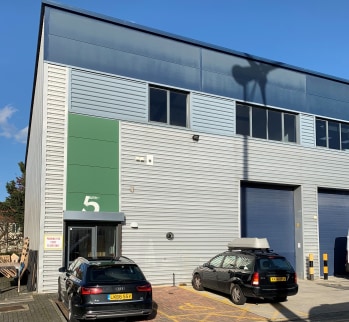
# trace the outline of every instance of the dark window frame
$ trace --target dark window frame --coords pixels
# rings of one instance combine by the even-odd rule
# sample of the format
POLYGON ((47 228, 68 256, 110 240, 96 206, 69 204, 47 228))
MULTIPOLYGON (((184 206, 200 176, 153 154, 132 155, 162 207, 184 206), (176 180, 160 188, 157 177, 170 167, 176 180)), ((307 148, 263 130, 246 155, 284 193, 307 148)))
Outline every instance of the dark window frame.
POLYGON ((339 150, 344 151, 349 149, 349 123, 342 122, 333 120, 328 120, 320 117, 316 117, 315 121, 316 129, 316 147, 322 147, 334 150, 339 150), (337 130, 333 129, 337 126, 337 130))
POLYGON ((148 112, 148 118, 149 122, 168 125, 173 126, 180 127, 189 128, 189 111, 190 93, 188 92, 176 89, 152 85, 149 85, 148 112), (158 97, 162 94, 163 97, 158 97), (158 92, 159 96, 156 96, 158 92))
POLYGON ((297 122, 297 114, 270 108, 240 103, 236 103, 236 115, 235 119, 236 123, 236 134, 241 135, 264 139, 271 141, 290 143, 299 143, 298 127, 297 122), (276 129, 272 127, 271 119, 279 114, 280 116, 280 123, 277 125, 276 132, 272 133, 276 129), (258 126, 254 126, 254 116, 256 117, 262 109, 265 111, 265 117, 261 118, 257 117, 258 126), (290 124, 293 124, 293 131, 290 127, 290 124), (260 123, 262 119, 262 125, 260 123))

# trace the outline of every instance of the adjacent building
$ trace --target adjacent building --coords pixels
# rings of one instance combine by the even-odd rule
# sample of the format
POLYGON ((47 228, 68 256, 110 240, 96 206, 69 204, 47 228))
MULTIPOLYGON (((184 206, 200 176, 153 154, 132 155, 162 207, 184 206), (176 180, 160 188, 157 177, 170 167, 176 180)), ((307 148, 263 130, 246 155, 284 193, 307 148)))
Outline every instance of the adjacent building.
POLYGON ((38 251, 38 292, 56 292, 58 268, 68 264, 78 256, 117 256, 122 254, 136 260, 152 284, 190 283, 192 270, 218 252, 226 250, 228 242, 237 237, 267 237, 272 249, 286 256, 296 268, 299 278, 308 278, 309 254, 314 254, 315 278, 323 275, 322 255, 328 254, 329 275, 344 273, 345 249, 343 242, 349 228, 349 81, 283 64, 96 14, 43 1, 41 16, 26 158, 25 236, 30 238, 30 248, 38 251))

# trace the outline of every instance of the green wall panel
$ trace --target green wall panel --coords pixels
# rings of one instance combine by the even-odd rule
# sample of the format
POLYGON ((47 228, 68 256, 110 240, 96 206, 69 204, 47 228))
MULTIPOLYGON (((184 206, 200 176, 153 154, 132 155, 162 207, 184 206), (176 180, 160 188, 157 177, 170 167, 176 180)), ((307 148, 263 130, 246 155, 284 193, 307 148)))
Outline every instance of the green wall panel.
POLYGON ((119 212, 119 125, 118 121, 78 115, 74 114, 69 114, 68 121, 68 144, 67 167, 67 194, 66 209, 78 211, 84 210, 89 211, 104 211, 119 212))

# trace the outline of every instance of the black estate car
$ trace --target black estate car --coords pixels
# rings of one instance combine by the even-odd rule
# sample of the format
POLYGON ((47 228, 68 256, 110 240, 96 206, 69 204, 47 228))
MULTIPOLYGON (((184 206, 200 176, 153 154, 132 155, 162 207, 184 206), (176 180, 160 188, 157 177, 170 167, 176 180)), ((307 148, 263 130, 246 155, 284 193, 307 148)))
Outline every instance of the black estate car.
POLYGON ((152 287, 136 263, 128 258, 122 257, 111 259, 97 259, 89 260, 85 258, 79 257, 70 265, 68 269, 61 268, 58 270, 62 273, 58 279, 58 300, 63 301, 69 312, 69 321, 136 316, 149 316, 152 312, 152 287))
POLYGON ((293 268, 286 258, 275 253, 269 250, 269 245, 266 240, 266 246, 260 247, 260 240, 252 238, 246 238, 246 242, 243 238, 239 238, 232 243, 228 244, 229 250, 219 254, 214 257, 208 262, 196 268, 193 273, 192 284, 195 289, 200 291, 206 288, 225 293, 230 295, 232 302, 238 305, 242 305, 246 302, 246 298, 264 298, 279 302, 286 300, 287 296, 296 295, 298 291, 297 278, 296 274, 293 268))

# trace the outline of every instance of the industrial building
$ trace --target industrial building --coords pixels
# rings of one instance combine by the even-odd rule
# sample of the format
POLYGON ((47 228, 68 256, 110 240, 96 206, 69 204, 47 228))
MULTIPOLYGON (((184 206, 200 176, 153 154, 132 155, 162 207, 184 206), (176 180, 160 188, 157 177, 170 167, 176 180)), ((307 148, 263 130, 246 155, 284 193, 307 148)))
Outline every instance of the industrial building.
POLYGON ((308 254, 314 254, 314 272, 316 279, 323 275, 322 255, 328 254, 329 275, 344 274, 345 248, 343 241, 349 228, 349 81, 242 53, 97 14, 48 2, 43 2, 39 32, 26 159, 25 236, 30 238, 30 248, 37 251, 37 292, 56 292, 58 268, 68 264, 78 256, 117 256, 122 253, 136 261, 153 284, 190 283, 193 269, 217 253, 226 250, 228 242, 237 237, 267 237, 273 250, 286 256, 294 266, 299 278, 308 278, 308 254))

